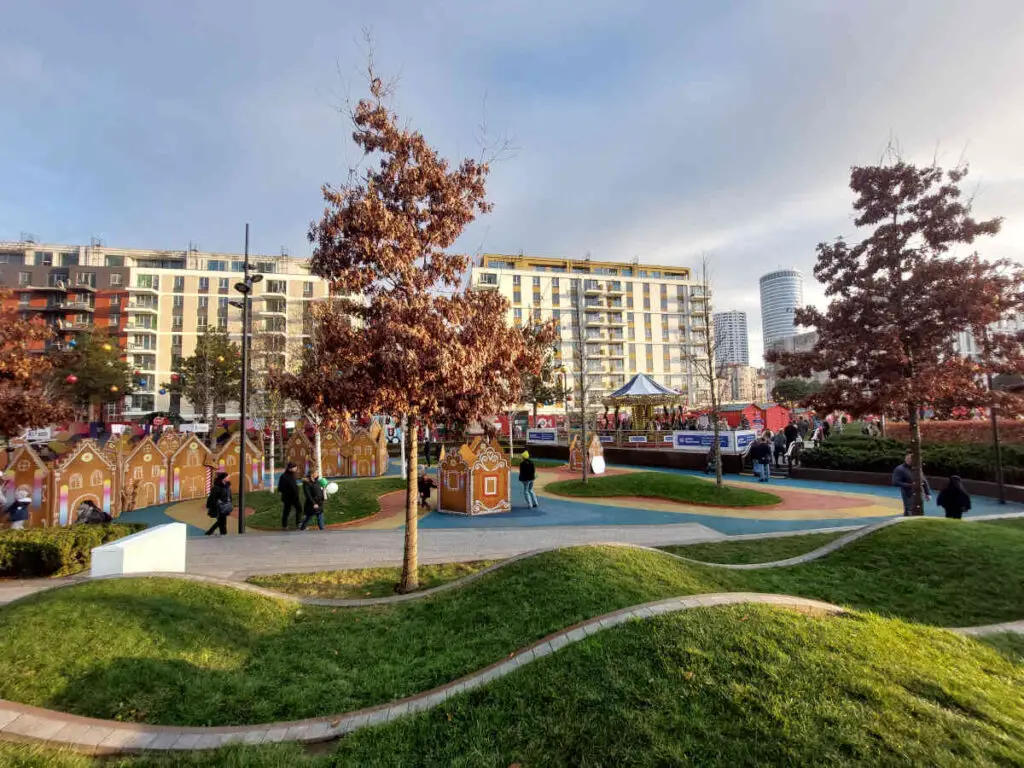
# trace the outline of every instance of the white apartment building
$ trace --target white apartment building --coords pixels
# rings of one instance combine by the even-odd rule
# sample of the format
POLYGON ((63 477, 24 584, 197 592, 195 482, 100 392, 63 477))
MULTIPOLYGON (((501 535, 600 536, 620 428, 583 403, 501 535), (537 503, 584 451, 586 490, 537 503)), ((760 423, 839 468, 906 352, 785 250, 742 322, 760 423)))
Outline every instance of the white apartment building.
POLYGON ((510 302, 509 321, 519 325, 555 320, 562 332, 556 364, 562 364, 567 386, 577 391, 575 351, 582 336, 586 351, 586 377, 589 405, 596 409, 603 398, 625 383, 635 373, 644 372, 663 384, 684 393, 690 405, 699 405, 710 400, 709 384, 700 377, 700 360, 706 361, 705 338, 709 330, 704 321, 704 304, 710 301, 688 268, 639 264, 635 262, 612 262, 485 254, 472 269, 471 284, 475 289, 500 291, 510 302))
MULTIPOLYGON (((200 331, 208 326, 227 331, 236 342, 241 340, 241 310, 228 304, 242 298, 233 286, 242 279, 243 256, 238 254, 206 253, 191 248, 177 251, 112 248, 95 241, 87 246, 0 241, 0 284, 11 290, 22 314, 41 313, 59 334, 57 344, 65 343, 79 333, 102 329, 117 337, 140 383, 134 394, 108 408, 108 416, 136 417, 155 411, 177 411, 187 417, 194 415, 191 405, 160 389, 170 378, 175 358, 193 355, 200 331)), ((328 296, 328 282, 310 274, 307 261, 283 255, 250 255, 250 266, 265 278, 254 286, 252 309, 254 367, 270 364, 285 366, 300 350, 311 329, 311 304, 328 296)), ((238 418, 237 404, 227 403, 221 417, 238 418)))
POLYGON ((718 312, 713 315, 716 362, 719 366, 726 365, 734 365, 749 366, 749 346, 746 313, 737 310, 718 312))

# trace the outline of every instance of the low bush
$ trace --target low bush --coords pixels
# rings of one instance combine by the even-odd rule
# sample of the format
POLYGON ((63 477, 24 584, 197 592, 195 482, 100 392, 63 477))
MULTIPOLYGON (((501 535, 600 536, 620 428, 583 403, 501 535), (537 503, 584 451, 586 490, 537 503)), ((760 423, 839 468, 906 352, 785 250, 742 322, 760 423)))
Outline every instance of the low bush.
POLYGON ((91 549, 144 529, 144 524, 114 524, 105 525, 77 525, 67 528, 46 528, 22 530, 11 530, 0 532, 0 577, 15 578, 50 577, 66 576, 82 570, 91 564, 91 549))
MULTIPOLYGON (((844 437, 801 453, 801 464, 807 467, 851 471, 890 472, 903 461, 906 451, 906 444, 891 438, 850 438, 844 437)), ((927 474, 946 477, 955 473, 968 480, 995 481, 995 455, 991 445, 965 444, 926 444, 922 446, 924 469, 927 474)), ((1002 452, 1005 482, 1015 484, 1024 483, 1024 445, 1003 445, 1002 452)))
MULTIPOLYGON (((929 443, 977 444, 986 444, 991 442, 992 437, 990 420, 925 420, 920 422, 922 442, 929 443)), ((1009 443, 1024 443, 1024 421, 1009 419, 1000 419, 999 423, 1002 439, 1009 443)), ((889 437, 902 441, 909 441, 909 425, 904 422, 887 422, 886 432, 889 437)))

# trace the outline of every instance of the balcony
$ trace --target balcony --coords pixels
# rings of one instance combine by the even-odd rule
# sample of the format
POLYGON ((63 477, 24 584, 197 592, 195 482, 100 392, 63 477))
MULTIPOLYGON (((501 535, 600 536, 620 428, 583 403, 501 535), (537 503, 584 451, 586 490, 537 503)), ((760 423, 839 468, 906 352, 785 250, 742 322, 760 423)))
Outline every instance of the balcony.
POLYGON ((625 359, 625 354, 624 350, 617 350, 610 348, 604 355, 610 359, 625 359))
MULTIPOLYGON (((480 280, 475 283, 474 288, 478 290, 498 290, 499 288, 497 281, 493 282, 487 282, 480 280)), ((312 298, 310 297, 304 297, 307 298, 312 298)))
POLYGON ((52 292, 67 293, 67 286, 66 282, 61 280, 44 286, 33 286, 29 285, 23 286, 19 286, 19 290, 29 290, 43 292, 52 292))
POLYGON ((143 312, 155 314, 159 313, 158 305, 154 303, 133 302, 129 302, 125 310, 130 313, 138 313, 143 312))
POLYGON ((147 333, 156 335, 157 331, 156 327, 151 326, 139 325, 130 323, 125 326, 126 331, 134 333, 147 333))
POLYGON ((138 293, 156 296, 159 295, 159 286, 136 285, 134 286, 128 286, 126 290, 130 293, 138 293))
POLYGON ((588 314, 585 318, 585 326, 592 327, 604 326, 606 322, 605 318, 598 314, 588 314))
POLYGON ((625 294, 625 290, 621 284, 617 284, 619 285, 609 283, 605 293, 609 296, 621 296, 625 294))
POLYGON ((271 317, 287 317, 287 307, 278 307, 272 305, 256 310, 255 314, 258 316, 271 317))
POLYGON ((602 293, 602 290, 599 282, 595 281, 584 281, 584 293, 587 295, 598 295, 602 293))
POLYGON ((609 318, 607 321, 607 325, 613 327, 625 327, 626 321, 621 317, 609 316, 609 318))
POLYGON ((68 286, 68 290, 74 292, 96 293, 97 289, 93 286, 88 284, 82 283, 71 285, 70 283, 68 286))
POLYGON ((154 343, 152 346, 135 342, 135 343, 127 343, 127 350, 133 352, 156 352, 156 347, 154 343))
POLYGON ((263 297, 287 297, 287 286, 284 282, 280 283, 277 281, 269 281, 265 283, 265 288, 260 295, 263 297))
POLYGON ((91 332, 97 327, 91 323, 60 321, 57 324, 58 330, 68 332, 91 332))

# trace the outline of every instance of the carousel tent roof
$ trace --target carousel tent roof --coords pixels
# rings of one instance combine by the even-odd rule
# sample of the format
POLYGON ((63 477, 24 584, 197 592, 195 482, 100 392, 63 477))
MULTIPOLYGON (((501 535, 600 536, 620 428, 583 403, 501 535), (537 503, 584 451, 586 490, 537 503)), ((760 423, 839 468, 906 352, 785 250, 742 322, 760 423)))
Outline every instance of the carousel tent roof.
POLYGON ((680 393, 658 383, 643 373, 637 373, 622 387, 611 394, 609 398, 641 397, 678 396, 680 393))

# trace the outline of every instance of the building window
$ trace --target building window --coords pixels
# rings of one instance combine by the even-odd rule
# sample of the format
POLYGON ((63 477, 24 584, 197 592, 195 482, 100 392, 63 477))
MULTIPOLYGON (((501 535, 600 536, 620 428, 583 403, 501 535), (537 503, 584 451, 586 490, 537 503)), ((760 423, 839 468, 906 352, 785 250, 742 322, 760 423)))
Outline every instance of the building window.
POLYGON ((30 285, 31 279, 31 272, 19 272, 18 279, 18 286, 26 286, 30 285))
POLYGON ((64 252, 60 254, 60 262, 62 266, 77 266, 79 263, 79 257, 77 252, 64 252))
POLYGON ((309 298, 313 297, 314 293, 314 283, 308 281, 303 283, 303 295, 305 298, 309 298))
POLYGON ((123 275, 119 273, 111 273, 110 276, 109 283, 111 287, 119 287, 123 286, 123 275))
POLYGON ((185 279, 184 276, 174 276, 173 281, 173 291, 176 293, 182 293, 184 290, 185 279))
POLYGON ((244 262, 240 261, 233 261, 231 264, 232 272, 244 272, 244 262))
POLYGON ((73 473, 69 478, 69 490, 80 490, 83 486, 83 476, 79 473, 73 473))
POLYGON ((159 276, 157 275, 140 274, 137 278, 137 287, 142 288, 149 288, 157 290, 159 289, 159 276))
POLYGON ((229 291, 229 278, 218 278, 218 294, 227 294, 229 291))
POLYGON ((514 321, 515 325, 520 326, 522 325, 522 308, 516 308, 513 310, 514 314, 514 321))
POLYGON ((121 323, 121 315, 112 313, 108 317, 108 326, 114 328, 118 328, 121 323))
POLYGON ((541 285, 541 278, 537 276, 532 277, 532 284, 535 289, 539 289, 541 285))
POLYGON ((36 264, 44 266, 54 266, 53 252, 36 252, 36 264))
POLYGON ((227 262, 222 260, 209 260, 207 263, 207 269, 210 271, 227 271, 227 262))
POLYGON ((179 314, 173 314, 172 317, 172 330, 183 330, 183 315, 179 314))
POLYGON ((114 255, 107 254, 105 257, 105 266, 110 267, 124 267, 124 257, 119 255, 114 255))
POLYGON ((91 475, 90 481, 90 485, 93 487, 102 486, 104 478, 101 470, 95 470, 91 475))
POLYGON ((482 273, 480 279, 480 283, 484 285, 497 285, 498 283, 497 275, 493 273, 482 273))
POLYGON ((183 303, 184 297, 181 295, 174 295, 172 298, 172 307, 179 308, 183 307, 183 303))

